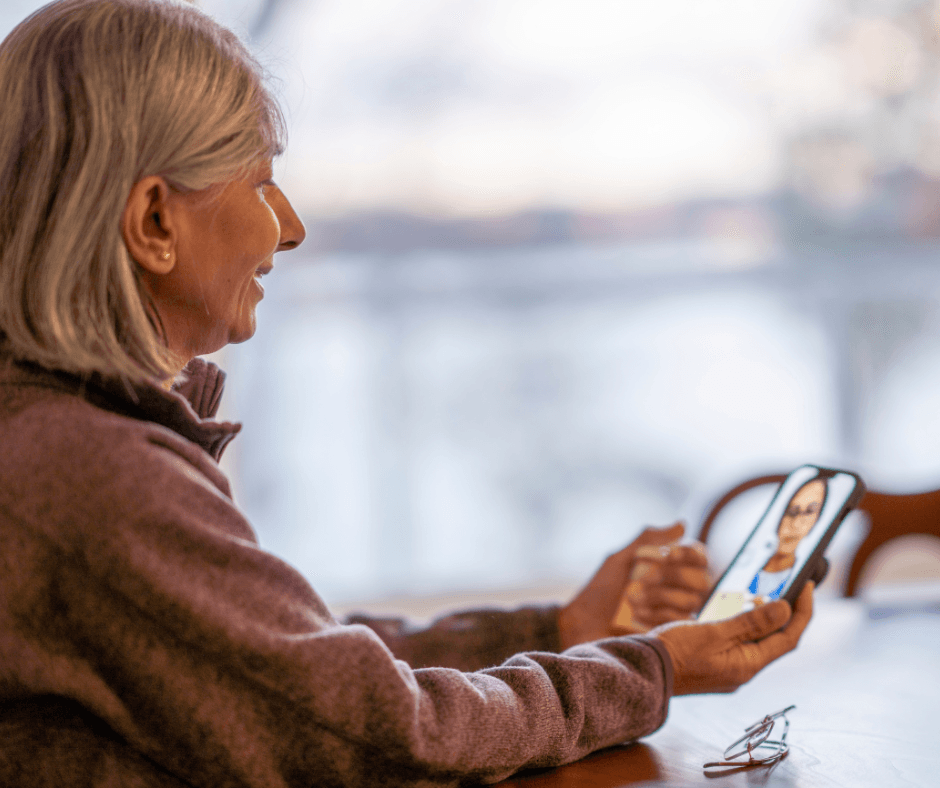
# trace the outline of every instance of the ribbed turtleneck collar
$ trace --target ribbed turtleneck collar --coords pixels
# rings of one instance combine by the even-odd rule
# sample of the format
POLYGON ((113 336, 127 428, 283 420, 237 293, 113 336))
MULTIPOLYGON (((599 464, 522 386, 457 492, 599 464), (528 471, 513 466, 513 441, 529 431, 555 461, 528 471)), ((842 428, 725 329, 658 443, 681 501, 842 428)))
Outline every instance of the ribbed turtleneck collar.
POLYGON ((227 445, 241 429, 241 424, 215 421, 225 382, 225 374, 217 365, 196 357, 188 363, 170 391, 156 383, 130 384, 123 380, 94 375, 86 379, 67 372, 49 370, 31 363, 14 361, 8 358, 1 377, 9 382, 45 386, 68 391, 103 409, 141 420, 154 422, 170 429, 200 446, 218 462, 227 445))

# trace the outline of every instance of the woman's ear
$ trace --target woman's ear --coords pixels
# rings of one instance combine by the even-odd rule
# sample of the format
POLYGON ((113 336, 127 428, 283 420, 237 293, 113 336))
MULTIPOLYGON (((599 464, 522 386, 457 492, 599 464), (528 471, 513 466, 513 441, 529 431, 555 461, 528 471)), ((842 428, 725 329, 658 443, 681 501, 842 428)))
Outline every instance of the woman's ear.
POLYGON ((149 176, 133 185, 121 218, 121 231, 124 242, 131 256, 144 270, 156 275, 167 275, 175 265, 176 234, 169 207, 171 193, 167 182, 159 176, 149 176))

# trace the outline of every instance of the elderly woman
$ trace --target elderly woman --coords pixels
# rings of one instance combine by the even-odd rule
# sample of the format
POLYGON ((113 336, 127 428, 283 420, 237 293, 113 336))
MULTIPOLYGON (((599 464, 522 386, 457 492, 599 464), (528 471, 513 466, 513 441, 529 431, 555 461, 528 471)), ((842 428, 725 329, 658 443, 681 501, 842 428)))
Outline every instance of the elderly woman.
MULTIPOLYGON (((281 117, 256 64, 238 39, 190 5, 158 0, 59 0, 20 24, 0 46, 0 560, 0 784, 14 786, 198 786, 423 785, 498 780, 523 767, 557 765, 609 745, 646 735, 663 723, 672 694, 732 690, 796 644, 812 613, 809 590, 794 609, 781 601, 720 624, 673 623, 636 637, 611 630, 639 546, 674 544, 682 527, 647 531, 632 545, 609 558, 582 592, 567 606, 456 614, 418 631, 398 621, 337 622, 303 576, 260 548, 216 462, 240 427, 215 420, 224 375, 198 356, 250 337, 274 255, 303 243, 304 227, 272 178, 271 161, 282 149, 281 117)), ((634 621, 686 618, 699 605, 709 582, 700 550, 670 549, 635 601, 634 621)))

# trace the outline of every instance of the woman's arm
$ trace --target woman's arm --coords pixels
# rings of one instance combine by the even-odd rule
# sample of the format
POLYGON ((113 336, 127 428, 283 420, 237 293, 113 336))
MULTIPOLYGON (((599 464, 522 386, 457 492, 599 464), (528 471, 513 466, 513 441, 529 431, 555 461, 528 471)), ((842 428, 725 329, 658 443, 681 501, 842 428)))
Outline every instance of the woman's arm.
POLYGON ((347 620, 368 625, 376 631, 393 653, 413 666, 443 666, 474 670, 498 664, 516 653, 533 650, 558 652, 578 643, 647 631, 654 625, 677 620, 688 620, 690 613, 699 611, 712 584, 704 547, 698 543, 679 545, 685 527, 680 523, 664 528, 648 528, 631 544, 608 557, 588 583, 565 607, 528 607, 513 611, 485 610, 457 613, 439 618, 427 627, 417 627, 400 618, 374 618, 360 613, 347 620), (620 625, 624 610, 630 615, 630 627, 620 625))
POLYGON ((258 547, 250 527, 233 505, 218 467, 195 445, 153 425, 114 430, 107 425, 83 425, 70 440, 15 459, 18 469, 45 498, 10 498, 2 508, 6 574, 3 580, 0 704, 16 698, 67 698, 103 729, 102 768, 117 771, 128 755, 193 785, 374 785, 379 777, 400 784, 453 784, 465 780, 496 781, 525 766, 550 766, 579 758, 595 749, 648 734, 664 722, 669 696, 669 666, 660 647, 628 637, 582 646, 563 655, 532 651, 475 674, 444 668, 417 669, 396 658, 371 628, 336 623, 317 594, 295 570, 258 547))
POLYGON ((530 651, 560 652, 557 606, 532 606, 510 611, 486 609, 444 615, 425 627, 417 626, 402 618, 379 618, 357 613, 346 618, 346 623, 364 624, 374 630, 396 657, 405 661, 412 667, 450 667, 465 671, 473 671, 498 665, 515 654, 530 651))

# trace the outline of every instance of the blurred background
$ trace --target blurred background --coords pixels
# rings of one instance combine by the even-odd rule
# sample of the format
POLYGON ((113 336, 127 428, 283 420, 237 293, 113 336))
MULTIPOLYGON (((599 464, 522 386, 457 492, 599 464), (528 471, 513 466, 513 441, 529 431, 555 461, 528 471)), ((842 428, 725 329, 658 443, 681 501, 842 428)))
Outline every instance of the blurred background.
MULTIPOLYGON (((290 150, 276 165, 276 178, 306 222, 309 238, 300 251, 280 256, 266 286, 256 338, 219 355, 230 376, 224 416, 246 423, 226 459, 237 499, 267 547, 299 568, 338 610, 420 600, 540 598, 571 590, 646 524, 685 519, 694 532, 708 503, 744 477, 812 462, 854 469, 881 491, 940 488, 940 248, 940 3, 911 0, 414 0, 201 0, 198 5, 245 36, 271 74, 290 121, 290 150)), ((0 15, 3 34, 41 3, 5 0, 0 15)), ((846 528, 845 546, 862 534, 846 528)))

